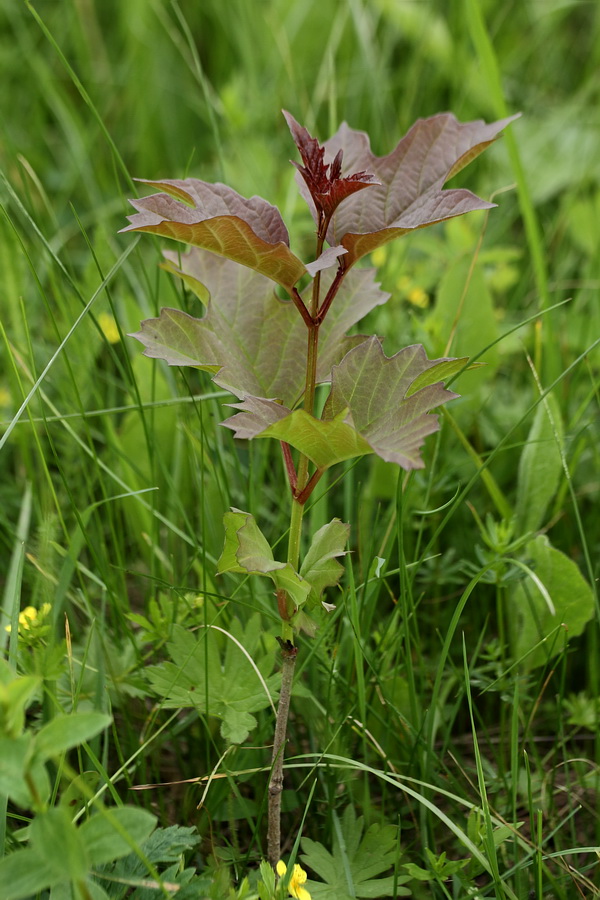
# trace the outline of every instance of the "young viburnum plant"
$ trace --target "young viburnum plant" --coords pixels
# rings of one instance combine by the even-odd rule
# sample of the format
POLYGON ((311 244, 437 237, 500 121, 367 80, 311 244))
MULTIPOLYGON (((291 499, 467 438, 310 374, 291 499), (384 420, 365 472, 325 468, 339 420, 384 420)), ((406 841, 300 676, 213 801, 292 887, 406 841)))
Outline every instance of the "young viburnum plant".
POLYGON ((273 867, 280 860, 280 805, 283 780, 283 755, 299 628, 314 635, 319 610, 332 608, 322 599, 326 588, 338 585, 350 526, 335 519, 317 531, 303 557, 301 553, 302 520, 306 502, 325 471, 339 462, 372 453, 407 470, 424 467, 420 451, 426 437, 439 427, 432 410, 457 396, 443 384, 465 365, 466 359, 428 359, 422 346, 413 344, 387 357, 379 337, 347 334, 367 313, 390 297, 379 289, 373 269, 356 266, 357 262, 379 247, 414 230, 475 210, 494 206, 465 189, 442 190, 445 183, 487 147, 513 118, 489 124, 479 121, 460 123, 448 112, 418 121, 390 154, 379 158, 372 153, 368 136, 345 125, 322 146, 288 112, 284 114, 303 163, 295 163, 300 191, 310 208, 316 227, 314 260, 305 263, 291 250, 288 232, 278 210, 260 197, 244 198, 227 185, 191 179, 142 182, 162 191, 131 203, 137 211, 124 231, 152 232, 192 246, 184 255, 166 251, 164 268, 183 280, 205 306, 205 316, 197 319, 177 309, 162 309, 158 318, 146 320, 134 336, 144 345, 146 356, 165 360, 169 365, 194 367, 210 372, 215 382, 238 397, 237 412, 223 423, 240 439, 273 438, 280 441, 289 483, 291 510, 287 560, 276 561, 270 546, 251 513, 234 509, 224 514, 225 544, 217 571, 261 575, 272 579, 281 622, 282 680, 274 740, 269 798, 268 855, 273 867), (331 385, 321 413, 316 415, 315 393, 318 384, 331 385), (286 291, 289 301, 278 299, 276 284, 286 291))

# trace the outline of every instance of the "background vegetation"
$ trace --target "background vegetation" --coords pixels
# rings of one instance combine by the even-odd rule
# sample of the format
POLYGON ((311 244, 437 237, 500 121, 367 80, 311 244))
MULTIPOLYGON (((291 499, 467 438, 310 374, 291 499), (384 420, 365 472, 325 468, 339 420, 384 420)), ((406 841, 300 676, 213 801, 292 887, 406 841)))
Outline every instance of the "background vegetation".
MULTIPOLYGON (((323 140, 344 120, 370 134, 375 152, 387 154, 416 118, 448 109, 464 120, 524 112, 507 135, 456 179, 499 204, 489 217, 477 213, 402 239, 373 260, 392 299, 369 322, 391 352, 422 341, 430 355, 483 353, 486 366, 463 376, 440 434, 426 446, 427 469, 408 478, 372 458, 350 467, 341 487, 332 473, 309 514, 314 528, 336 515, 353 525, 346 580, 335 611, 315 640, 303 640, 291 725, 284 828, 287 856, 300 833, 332 849, 349 806, 371 826, 395 826, 391 866, 418 865, 408 886, 418 896, 568 897, 598 896, 600 657, 596 586, 600 553, 599 483, 600 271, 600 10, 595 3, 560 0, 401 2, 397 0, 230 0, 103 0, 26 3, 9 0, 0 7, 1 100, 0 346, 0 569, 4 593, 0 644, 21 672, 42 678, 26 723, 34 732, 62 711, 110 712, 114 723, 69 760, 92 784, 109 784, 113 802, 143 806, 158 815, 160 826, 196 826, 200 839, 187 862, 206 876, 192 896, 229 897, 225 863, 239 880, 263 854, 264 806, 272 712, 257 712, 258 727, 241 747, 226 747, 216 717, 163 707, 150 689, 146 668, 165 659, 173 627, 214 624, 245 639, 270 672, 277 628, 272 596, 260 585, 214 575, 222 543, 221 514, 231 506, 251 510, 271 540, 283 536, 289 520, 278 448, 266 442, 238 446, 220 425, 228 397, 206 378, 150 362, 126 335, 165 304, 200 311, 158 265, 165 241, 118 234, 137 189, 130 178, 193 177, 225 181, 244 195, 260 194, 280 207, 299 251, 312 247, 311 220, 298 197, 288 160, 295 152, 280 110, 283 106, 323 140), (523 566, 548 575, 559 612, 541 645, 539 595, 523 566), (482 851, 492 872, 484 875, 463 837, 482 851), (38 609, 17 631, 18 610, 38 609), (562 556, 546 560, 547 540, 562 556)), ((30 812, 5 803, 5 851, 14 852, 30 812)), ((242 658, 230 653, 223 690, 248 677, 242 658)), ((52 771, 57 794, 64 770, 52 771)))

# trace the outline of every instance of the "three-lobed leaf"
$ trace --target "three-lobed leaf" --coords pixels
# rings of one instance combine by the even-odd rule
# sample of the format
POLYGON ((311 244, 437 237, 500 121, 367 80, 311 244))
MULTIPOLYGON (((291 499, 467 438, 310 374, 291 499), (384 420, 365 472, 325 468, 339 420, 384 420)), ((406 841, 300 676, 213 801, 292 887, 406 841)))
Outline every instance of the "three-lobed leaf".
POLYGON ((337 585, 344 569, 337 559, 344 555, 349 533, 349 526, 336 519, 321 527, 315 534, 298 574, 290 564, 275 561, 270 547, 251 514, 234 509, 224 515, 224 521, 226 534, 224 548, 218 563, 218 573, 232 572, 263 575, 272 579, 277 589, 285 591, 296 607, 290 619, 292 625, 314 634, 317 625, 302 611, 306 603, 309 610, 317 605, 325 589, 337 585))
MULTIPOLYGON (((408 232, 478 209, 488 209, 495 206, 465 189, 442 189, 444 184, 483 151, 517 115, 489 124, 479 120, 461 124, 451 113, 443 113, 416 122, 391 153, 379 158, 372 153, 368 135, 343 124, 335 135, 324 144, 326 161, 331 163, 342 150, 343 156, 342 174, 364 171, 371 173, 379 183, 349 197, 334 211, 327 237, 330 244, 346 248, 348 252, 340 261, 347 269, 357 260, 378 247, 408 232)), ((300 188, 317 220, 318 216, 305 182, 298 176, 300 188)))
POLYGON ((217 566, 217 573, 235 572, 239 573, 265 575, 272 579, 276 588, 285 591, 298 609, 307 601, 311 586, 293 569, 290 563, 276 562, 269 544, 251 514, 234 509, 224 515, 225 535, 225 545, 217 566))

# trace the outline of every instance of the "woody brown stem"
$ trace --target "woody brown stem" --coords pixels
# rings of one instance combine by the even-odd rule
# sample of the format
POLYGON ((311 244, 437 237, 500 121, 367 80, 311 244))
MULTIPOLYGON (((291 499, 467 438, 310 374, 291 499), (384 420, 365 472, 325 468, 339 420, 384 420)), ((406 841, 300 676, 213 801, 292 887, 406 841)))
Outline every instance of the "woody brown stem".
POLYGON ((278 706, 273 748, 271 776, 269 784, 268 811, 268 831, 267 835, 268 851, 268 860, 274 869, 280 859, 281 845, 281 797, 283 789, 283 767, 287 725, 297 650, 290 642, 281 641, 283 658, 281 691, 278 706))

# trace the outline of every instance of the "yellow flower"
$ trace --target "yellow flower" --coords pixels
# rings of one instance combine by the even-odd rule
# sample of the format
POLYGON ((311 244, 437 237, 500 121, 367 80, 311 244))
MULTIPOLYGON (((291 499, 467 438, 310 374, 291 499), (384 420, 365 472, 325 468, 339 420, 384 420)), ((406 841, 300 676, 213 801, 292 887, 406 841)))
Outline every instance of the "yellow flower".
POLYGON ((373 264, 376 268, 380 268, 386 262, 388 254, 388 250, 387 246, 380 246, 375 249, 372 253, 371 260, 373 264))
POLYGON ((104 312, 99 314, 98 319, 98 323, 107 341, 112 344, 119 342, 120 336, 117 325, 113 316, 108 313, 104 312))
MULTIPOLYGON (((293 870, 288 886, 289 894, 297 900, 311 900, 311 895, 302 885, 307 881, 307 873, 302 869, 300 865, 295 864, 293 870)), ((281 860, 277 863, 276 870, 279 877, 283 877, 287 871, 287 865, 281 860)))
POLYGON ((420 308, 426 308, 429 304, 429 297, 422 287, 414 287, 408 294, 407 299, 411 304, 420 308))
MULTIPOLYGON (((20 632, 26 631, 30 631, 38 625, 40 625, 47 616, 51 609, 51 603, 43 603, 39 611, 32 606, 28 606, 19 613, 18 622, 20 632)), ((4 630, 11 633, 11 625, 6 625, 4 630)))

